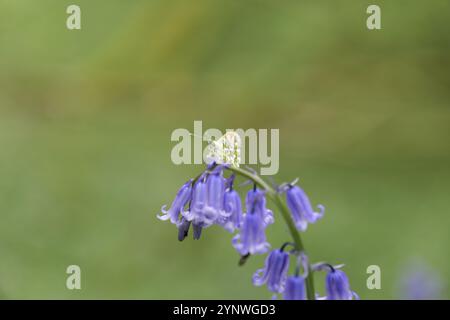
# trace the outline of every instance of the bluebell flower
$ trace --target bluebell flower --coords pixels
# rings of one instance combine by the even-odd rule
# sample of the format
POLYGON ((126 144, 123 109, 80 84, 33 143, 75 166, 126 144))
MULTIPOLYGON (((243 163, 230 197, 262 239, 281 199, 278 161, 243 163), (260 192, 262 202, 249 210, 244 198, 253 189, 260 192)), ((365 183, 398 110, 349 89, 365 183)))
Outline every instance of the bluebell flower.
POLYGON ((286 300, 306 300, 305 283, 303 276, 299 275, 295 276, 289 276, 286 281, 285 288, 283 294, 283 299, 286 300))
POLYGON ((192 198, 191 202, 187 211, 183 211, 182 213, 186 220, 191 221, 195 224, 201 224, 205 226, 214 223, 214 217, 205 217, 204 212, 207 205, 207 187, 206 182, 201 180, 196 182, 193 188, 192 198))
POLYGON ((269 290, 275 293, 280 293, 283 291, 289 267, 289 254, 285 252, 281 249, 277 249, 270 252, 266 259, 264 268, 257 270, 254 274, 252 279, 255 286, 261 286, 266 283, 269 290))
POLYGON ((208 227, 217 222, 225 215, 224 209, 225 180, 222 174, 221 167, 216 167, 212 172, 202 175, 194 185, 192 195, 192 199, 188 210, 182 212, 183 216, 189 221, 192 222, 194 233, 194 239, 199 239, 201 234, 202 229, 208 227))
POLYGON ((274 219, 272 211, 266 207, 266 201, 265 192, 255 187, 251 190, 249 190, 246 196, 246 208, 247 212, 255 213, 260 216, 265 226, 273 223, 274 219))
POLYGON ((240 196, 235 190, 228 190, 224 195, 224 199, 223 212, 224 212, 219 221, 219 224, 223 226, 226 231, 232 232, 236 229, 240 229, 243 220, 242 207, 240 196))
POLYGON ((265 225, 260 216, 256 214, 252 213, 246 213, 244 217, 242 228, 240 230, 240 234, 238 234, 233 238, 232 243, 236 250, 243 256, 250 254, 262 254, 268 251, 270 244, 266 241, 265 230, 265 225))
POLYGON ((319 219, 323 217, 324 212, 324 208, 322 205, 318 205, 319 212, 315 212, 312 207, 308 197, 302 189, 297 186, 289 185, 286 191, 286 200, 288 208, 289 208, 295 224, 298 230, 303 231, 307 230, 308 223, 315 223, 319 219))
POLYGON ((202 181, 197 181, 194 186, 193 191, 192 199, 188 211, 183 211, 182 213, 184 218, 188 221, 192 223, 194 234, 194 239, 199 239, 201 234, 201 229, 209 226, 214 223, 216 217, 209 212, 207 213, 205 209, 207 205, 207 187, 206 182, 202 181))
POLYGON ((326 300, 351 300, 355 297, 358 298, 356 294, 352 290, 351 292, 349 281, 346 275, 342 270, 338 270, 333 267, 328 273, 325 280, 326 288, 326 300))
POLYGON ((223 205, 224 207, 225 182, 222 172, 222 167, 220 166, 215 168, 213 172, 208 175, 207 180, 207 201, 206 205, 204 209, 204 214, 212 218, 216 219, 224 214, 223 205))
POLYGON ((165 221, 170 219, 171 223, 176 224, 179 222, 179 218, 184 208, 191 198, 192 184, 192 180, 187 181, 178 191, 174 200, 173 201, 171 206, 169 210, 165 210, 166 206, 165 204, 161 209, 163 215, 156 216, 161 220, 165 221))

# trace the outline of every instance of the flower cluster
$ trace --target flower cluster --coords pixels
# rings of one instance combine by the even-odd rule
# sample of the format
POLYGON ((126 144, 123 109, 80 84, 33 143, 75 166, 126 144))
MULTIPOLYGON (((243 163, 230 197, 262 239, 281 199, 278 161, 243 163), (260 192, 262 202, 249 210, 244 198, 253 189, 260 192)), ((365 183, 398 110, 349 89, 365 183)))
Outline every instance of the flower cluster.
POLYGON ((256 271, 252 279, 254 286, 267 285, 268 290, 276 295, 281 294, 285 300, 322 299, 352 299, 357 296, 351 291, 348 279, 344 272, 335 267, 325 263, 310 265, 303 248, 299 242, 300 237, 298 231, 302 232, 306 231, 308 224, 317 222, 324 214, 324 206, 318 205, 318 211, 314 211, 309 199, 304 191, 294 183, 284 184, 274 189, 265 184, 256 174, 240 169, 233 168, 225 164, 212 163, 197 178, 187 181, 178 191, 169 209, 162 207, 162 215, 157 215, 160 220, 169 220, 178 227, 178 238, 181 242, 186 238, 192 225, 194 239, 200 239, 202 230, 212 225, 219 225, 231 233, 238 232, 232 239, 232 244, 241 257, 241 262, 253 255, 268 253, 264 267, 256 271), (269 196, 277 202, 280 210, 286 210, 285 220, 298 230, 293 236, 295 243, 287 242, 280 248, 269 251, 271 247, 266 237, 266 228, 275 221, 273 212, 266 205, 266 199, 269 196), (327 270, 326 281, 326 297, 320 297, 313 292, 311 297, 311 286, 307 285, 313 273, 327 270), (246 194, 244 212, 239 193, 233 188, 236 174, 246 177, 253 183, 253 187, 246 194), (296 257, 295 274, 288 275, 290 267, 290 259, 296 257), (285 196, 287 208, 282 204, 282 196, 285 196), (234 172, 228 177, 224 176, 228 170, 234 172), (289 251, 285 250, 289 245, 294 248, 289 251))
POLYGON ((169 220, 178 227, 179 233, 179 240, 182 241, 188 234, 189 229, 192 224, 194 239, 199 239, 203 229, 215 224, 222 226, 226 231, 233 232, 241 227, 245 222, 243 217, 241 201, 239 194, 233 189, 234 175, 230 176, 228 179, 224 178, 223 173, 225 166, 210 166, 207 170, 200 175, 197 179, 187 181, 179 190, 169 210, 165 210, 166 206, 162 207, 162 214, 157 217, 162 220, 169 220))
POLYGON ((323 298, 316 294, 315 298, 319 300, 351 300, 359 297, 350 288, 349 282, 346 274, 342 271, 337 269, 342 266, 334 266, 324 263, 316 264, 310 268, 307 257, 304 253, 300 253, 295 250, 288 252, 283 251, 289 243, 285 243, 281 248, 271 251, 266 259, 264 268, 257 270, 253 276, 253 285, 258 286, 267 285, 268 290, 272 292, 276 295, 281 293, 284 300, 306 300, 306 294, 305 281, 310 271, 314 272, 327 270, 325 290, 326 294, 323 298), (290 259, 290 255, 296 257, 296 263, 294 275, 288 275, 290 259), (302 269, 304 274, 299 274, 302 269))

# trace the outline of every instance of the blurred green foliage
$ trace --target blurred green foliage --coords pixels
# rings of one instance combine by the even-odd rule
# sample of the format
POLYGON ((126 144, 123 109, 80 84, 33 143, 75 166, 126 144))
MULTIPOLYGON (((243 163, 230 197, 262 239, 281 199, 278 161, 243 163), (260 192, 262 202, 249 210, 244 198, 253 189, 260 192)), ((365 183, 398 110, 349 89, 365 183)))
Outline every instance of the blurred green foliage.
MULTIPOLYGON (((254 257, 242 268, 237 267, 238 258, 230 244, 231 236, 215 226, 205 231, 202 241, 177 242, 175 227, 155 219, 162 204, 170 203, 179 186, 202 169, 198 166, 175 166, 170 162, 171 132, 176 128, 192 129, 194 120, 202 120, 205 128, 280 128, 280 174, 275 178, 278 183, 298 177, 314 203, 324 203, 327 216, 302 236, 312 259, 345 264, 353 287, 363 299, 398 298, 397 282, 410 258, 423 260, 445 279, 449 279, 450 173, 450 5, 448 1, 330 1, 210 0, 6 1, 0 1, 0 298, 215 298, 228 299, 271 298, 267 290, 251 286, 251 274, 263 264, 263 257, 254 257), (368 31, 365 26, 366 7, 374 2, 382 8, 382 31, 368 31), (82 270, 82 291, 68 291, 65 286, 67 265, 78 264, 82 270), (82 9, 82 31, 66 30, 66 7, 75 2, 82 9), (366 268, 373 263, 382 268, 382 290, 366 289, 366 268)), ((274 247, 289 239, 281 219, 267 232, 274 247)), ((319 275, 317 287, 323 292, 319 275)))

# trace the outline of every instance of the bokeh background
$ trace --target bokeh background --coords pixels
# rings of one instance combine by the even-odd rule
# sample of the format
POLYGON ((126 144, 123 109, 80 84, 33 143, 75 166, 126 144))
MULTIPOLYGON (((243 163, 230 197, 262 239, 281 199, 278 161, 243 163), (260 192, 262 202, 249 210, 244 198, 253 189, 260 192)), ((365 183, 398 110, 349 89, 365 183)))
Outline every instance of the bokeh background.
MULTIPOLYGON (((199 166, 175 166, 170 159, 170 133, 177 128, 193 129, 193 120, 202 120, 205 128, 280 128, 280 170, 274 181, 283 182, 298 177, 313 202, 327 206, 326 217, 302 235, 312 260, 345 264, 353 288, 364 299, 390 299, 402 297, 399 287, 414 263, 426 266, 428 275, 443 286, 439 297, 449 298, 450 154, 450 2, 443 0, 422 1, 204 0, 136 0, 124 1, 2 0, 0 4, 0 298, 78 299, 83 298, 167 299, 171 298, 270 299, 268 290, 251 286, 251 274, 262 265, 264 257, 254 257, 243 267, 237 267, 238 256, 230 244, 231 235, 215 226, 205 231, 201 241, 177 242, 175 226, 155 219, 162 204, 170 203, 180 185, 203 168, 199 166), (366 30, 367 5, 379 4, 382 11, 382 31, 366 30), (66 290, 66 268, 73 263, 82 268, 82 290, 66 290), (382 290, 366 289, 366 267, 373 264, 382 267, 382 290), (82 12, 82 30, 66 30, 67 5, 78 4, 82 12)), ((280 218, 268 231, 269 241, 276 247, 289 238, 280 218)), ((324 293, 320 275, 316 279, 318 291, 324 293)))

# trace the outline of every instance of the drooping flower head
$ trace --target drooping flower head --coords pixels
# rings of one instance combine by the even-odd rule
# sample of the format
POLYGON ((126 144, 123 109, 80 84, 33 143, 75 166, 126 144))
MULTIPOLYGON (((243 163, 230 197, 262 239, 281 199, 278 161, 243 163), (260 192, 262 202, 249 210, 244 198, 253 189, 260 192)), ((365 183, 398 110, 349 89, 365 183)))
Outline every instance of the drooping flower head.
POLYGON ((209 171, 209 168, 205 173, 201 175, 194 185, 192 193, 192 199, 188 210, 182 212, 183 217, 188 221, 192 222, 192 224, 194 231, 194 239, 199 239, 201 234, 202 229, 208 227, 217 222, 225 215, 224 208, 225 179, 222 173, 223 166, 218 166, 209 171))
POLYGON ((353 299, 354 295, 350 288, 349 281, 345 273, 341 270, 334 269, 327 273, 325 283, 326 281, 326 294, 327 300, 349 300, 353 299))
POLYGON ((219 219, 218 223, 226 230, 233 233, 235 229, 239 229, 241 227, 243 218, 242 209, 241 199, 239 194, 233 189, 233 185, 234 175, 228 179, 227 183, 228 187, 224 195, 223 214, 219 219))
POLYGON ((351 290, 348 278, 344 271, 338 270, 344 266, 343 264, 335 266, 329 264, 320 262, 322 263, 317 263, 312 266, 312 271, 327 271, 325 282, 326 296, 322 297, 317 296, 317 299, 322 300, 350 300, 355 299, 359 300, 359 296, 355 292, 351 290))
POLYGON ((270 221, 269 214, 265 206, 265 193, 258 190, 255 185, 252 191, 247 194, 246 205, 247 212, 244 216, 242 227, 239 234, 234 237, 232 241, 233 245, 238 252, 243 256, 250 254, 261 254, 267 252, 271 245, 266 240, 265 229, 267 226, 267 221, 270 221))
POLYGON ((208 217, 204 214, 207 203, 207 184, 203 179, 196 182, 193 188, 192 199, 188 210, 182 212, 183 216, 188 221, 193 222, 193 224, 199 225, 206 226, 213 223, 215 217, 208 217))
POLYGON ((244 217, 242 228, 240 230, 240 234, 238 234, 233 238, 232 243, 236 250, 243 256, 250 254, 262 254, 268 251, 270 244, 266 240, 265 231, 265 227, 264 223, 259 215, 252 213, 246 213, 244 217))
POLYGON ((299 275, 293 275, 295 276, 290 276, 287 278, 285 288, 283 294, 283 299, 286 300, 305 300, 306 298, 305 285, 305 281, 303 276, 299 275))
POLYGON ((303 231, 307 230, 308 223, 315 223, 319 219, 323 217, 324 212, 324 208, 322 205, 318 205, 319 212, 314 211, 308 198, 306 194, 302 189, 297 186, 293 185, 288 185, 286 192, 286 197, 287 205, 290 210, 292 216, 296 226, 298 230, 303 231))
POLYGON ((257 270, 254 274, 252 279, 255 286, 261 286, 266 283, 269 290, 275 293, 281 293, 284 288, 288 270, 289 268, 289 254, 285 252, 281 249, 277 249, 270 252, 266 259, 264 268, 257 270))
MULTIPOLYGON (((310 271, 309 260, 308 256, 303 252, 292 251, 297 257, 296 266, 294 275, 290 276, 286 279, 285 287, 283 293, 283 300, 306 300, 305 278, 306 279, 310 271)), ((290 243, 286 243, 282 246, 285 246, 290 243)))
POLYGON ((166 206, 165 204, 161 209, 163 215, 156 216, 161 220, 165 221, 170 219, 171 223, 176 224, 179 222, 179 218, 185 206, 191 198, 192 184, 192 178, 182 186, 178 191, 174 200, 173 201, 171 206, 169 210, 165 210, 166 206))
POLYGON ((239 229, 242 223, 243 217, 241 200, 239 194, 234 190, 230 190, 225 193, 224 198, 224 210, 225 216, 223 226, 228 231, 232 232, 236 229, 239 229))
POLYGON ((223 212, 225 185, 226 180, 223 176, 223 166, 217 166, 207 177, 207 202, 204 210, 205 215, 207 215, 211 218, 218 218, 223 212))
POLYGON ((266 226, 274 222, 273 214, 271 210, 266 208, 266 202, 265 191, 258 189, 255 184, 253 189, 249 190, 246 196, 246 206, 247 212, 255 213, 260 217, 264 224, 266 226))
POLYGON ((322 300, 346 300, 359 299, 358 295, 350 289, 349 281, 344 271, 340 270, 344 265, 333 266, 327 263, 321 263, 317 263, 312 266, 312 271, 327 271, 325 282, 326 297, 317 297, 317 299, 322 300))

